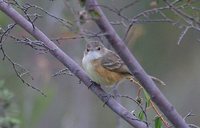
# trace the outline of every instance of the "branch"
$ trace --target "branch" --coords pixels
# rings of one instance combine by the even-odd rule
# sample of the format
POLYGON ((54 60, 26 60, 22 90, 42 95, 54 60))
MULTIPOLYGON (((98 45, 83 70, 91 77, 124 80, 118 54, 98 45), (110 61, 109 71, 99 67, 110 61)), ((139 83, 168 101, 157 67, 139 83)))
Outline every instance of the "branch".
MULTIPOLYGON (((23 79, 24 74, 25 75, 29 75, 33 81, 33 77, 30 74, 28 70, 23 67, 19 64, 15 62, 8 56, 3 47, 3 43, 7 38, 7 37, 11 31, 16 25, 16 23, 8 25, 7 29, 6 30, 2 30, 3 32, 0 37, 0 50, 3 55, 2 61, 3 60, 7 59, 10 64, 11 64, 14 71, 16 75, 21 81, 21 82, 27 86, 32 88, 33 89, 37 91, 44 96, 46 96, 45 93, 43 93, 40 89, 36 87, 31 85, 30 83, 23 79), (4 38, 5 36, 5 40, 4 38)), ((14 38, 13 36, 10 37, 14 38)))
MULTIPOLYGON (((171 11, 175 11, 173 12, 183 18, 185 22, 186 22, 192 26, 196 26, 193 24, 197 24, 199 28, 200 24, 200 22, 193 17, 182 11, 178 8, 177 8, 167 0, 162 0, 173 10, 171 11)), ((199 30, 198 28, 197 30, 199 30)))
POLYGON ((108 95, 105 91, 100 88, 100 86, 92 82, 86 74, 77 63, 76 63, 58 47, 43 33, 35 26, 33 27, 31 22, 30 22, 26 19, 13 8, 12 7, 11 5, 7 3, 2 0, 0 0, 0 10, 2 11, 8 16, 12 19, 20 26, 23 28, 34 37, 38 40, 43 42, 43 43, 50 53, 62 63, 74 74, 80 79, 81 79, 84 84, 94 93, 104 102, 105 102, 108 107, 109 107, 117 114, 125 120, 131 125, 134 127, 139 128, 147 128, 149 127, 146 123, 141 121, 138 119, 126 109, 121 105, 114 99, 113 98, 108 96, 108 95), (108 99, 109 97, 109 101, 108 99))
POLYGON ((155 84, 150 78, 141 66, 136 59, 125 45, 125 44, 115 31, 114 29, 109 22, 107 18, 99 6, 97 6, 98 4, 96 0, 87 0, 86 3, 86 7, 87 11, 92 12, 93 12, 99 15, 99 17, 94 19, 96 23, 103 32, 107 33, 106 37, 110 43, 128 67, 133 75, 138 79, 141 84, 146 90, 150 95, 152 99, 156 104, 159 108, 174 126, 178 128, 190 128, 172 105, 165 97, 158 88, 155 84))

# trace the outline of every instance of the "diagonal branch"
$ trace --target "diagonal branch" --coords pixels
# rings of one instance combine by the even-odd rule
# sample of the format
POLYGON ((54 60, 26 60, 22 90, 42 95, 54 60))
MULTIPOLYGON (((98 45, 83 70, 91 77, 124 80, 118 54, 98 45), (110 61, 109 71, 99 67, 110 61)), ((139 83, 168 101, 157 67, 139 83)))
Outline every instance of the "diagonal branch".
POLYGON ((2 11, 13 20, 20 26, 23 28, 34 37, 38 40, 43 42, 45 46, 53 56, 59 60, 62 63, 74 74, 80 79, 82 80, 82 82, 104 102, 106 103, 108 107, 109 107, 117 114, 125 120, 131 125, 134 127, 139 128, 149 128, 148 124, 145 124, 147 123, 141 121, 138 119, 126 109, 121 105, 114 99, 113 98, 108 96, 109 95, 96 84, 92 82, 86 74, 77 63, 76 63, 58 47, 43 33, 35 26, 33 27, 31 23, 20 14, 10 5, 5 2, 3 1, 5 0, 0 0, 0 10, 2 11))
POLYGON ((178 128, 189 128, 189 127, 173 106, 165 97, 155 84, 150 78, 136 59, 125 45, 125 44, 115 31, 114 29, 109 22, 107 18, 99 6, 97 6, 98 4, 96 0, 87 0, 86 3, 86 9, 90 12, 94 12, 99 15, 99 17, 94 19, 96 23, 103 32, 107 33, 106 37, 116 51, 122 59, 127 65, 130 70, 135 77, 139 80, 142 85, 150 95, 152 99, 156 104, 159 108, 174 126, 178 128))

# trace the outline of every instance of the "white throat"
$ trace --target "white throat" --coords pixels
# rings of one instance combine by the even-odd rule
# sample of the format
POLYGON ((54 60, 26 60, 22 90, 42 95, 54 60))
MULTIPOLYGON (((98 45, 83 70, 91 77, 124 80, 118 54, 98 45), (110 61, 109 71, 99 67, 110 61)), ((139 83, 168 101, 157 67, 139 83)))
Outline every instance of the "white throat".
POLYGON ((96 51, 91 51, 87 53, 88 54, 84 56, 82 60, 82 65, 85 70, 88 74, 88 75, 92 76, 90 75, 95 74, 93 73, 94 71, 93 72, 94 68, 91 62, 94 60, 99 58, 103 56, 102 55, 100 52, 96 51))
POLYGON ((103 56, 102 55, 100 52, 96 51, 91 51, 87 53, 88 54, 84 56, 82 61, 86 61, 87 64, 89 60, 89 63, 91 61, 99 58, 103 56))

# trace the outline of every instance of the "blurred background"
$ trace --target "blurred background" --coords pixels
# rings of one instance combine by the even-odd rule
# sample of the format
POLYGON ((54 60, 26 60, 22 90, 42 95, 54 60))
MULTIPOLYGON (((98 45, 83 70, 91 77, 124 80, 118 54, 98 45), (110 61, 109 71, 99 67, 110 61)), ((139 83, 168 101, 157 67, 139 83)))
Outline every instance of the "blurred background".
MULTIPOLYGON (((75 76, 65 75, 51 76, 65 68, 61 63, 48 53, 43 53, 33 49, 27 45, 20 43, 16 43, 16 41, 8 37, 4 42, 3 47, 6 53, 14 62, 18 63, 28 70, 33 78, 28 75, 22 77, 32 85, 42 90, 47 96, 46 98, 36 91, 24 85, 16 75, 11 63, 7 60, 2 61, 3 55, 0 51, 0 80, 2 85, 12 93, 11 103, 13 107, 8 110, 10 115, 16 119, 17 127, 24 128, 99 128, 106 127, 115 128, 117 120, 116 114, 111 111, 107 106, 103 107, 103 103, 85 86, 75 76)), ((177 44, 185 23, 181 22, 175 25, 168 22, 141 22, 133 25, 126 39, 129 48, 147 72, 151 75, 158 77, 166 83, 166 86, 158 86, 167 98, 175 107, 180 114, 184 116, 191 112, 197 116, 188 117, 186 122, 200 125, 200 78, 200 57, 199 59, 200 51, 199 32, 191 29, 184 36, 179 45, 177 44)), ((89 32, 98 33, 100 31, 92 20, 79 26, 76 22, 78 16, 78 12, 82 10, 77 0, 66 1, 64 0, 49 0, 44 1, 36 0, 18 0, 19 4, 23 5, 26 3, 37 6, 56 16, 70 21, 73 23, 70 29, 58 22, 58 20, 48 15, 39 9, 33 8, 29 9, 28 13, 32 14, 36 13, 42 16, 33 23, 51 39, 66 37, 71 37, 78 36, 79 31, 87 30, 89 32)), ((78 38, 76 39, 67 39, 54 41, 59 47, 79 64, 81 65, 81 61, 86 41, 83 39, 78 38)), ((142 0, 122 11, 122 15, 131 18, 144 11, 156 7, 165 6, 162 1, 142 0)), ((101 0, 99 5, 105 5, 113 9, 118 9, 133 2, 132 0, 101 0)), ((123 95, 128 95, 134 99, 137 88, 127 81, 119 85, 119 92, 123 95)), ((33 40, 35 39, 18 26, 17 26, 9 33, 19 38, 27 37, 33 40)), ((0 11, 0 26, 3 30, 13 21, 0 11)), ((102 8, 111 22, 124 20, 108 9, 102 8)), ((137 104, 126 99, 121 99, 122 104, 129 110, 133 111, 138 109, 137 104)), ((113 25, 119 35, 123 38, 127 29, 122 25, 113 25)), ((169 10, 164 10, 163 13, 174 20, 180 21, 180 19, 169 10)), ((186 8, 187 13, 195 17, 199 17, 200 11, 190 10, 186 8)), ((149 13, 147 19, 156 19, 162 17, 157 13, 149 13)), ((120 127, 127 128, 131 128, 131 126, 121 119, 120 127)), ((101 38, 106 46, 110 47, 105 38, 101 38)), ((194 1, 193 6, 199 6, 200 2, 194 1)), ((151 110, 147 115, 155 116, 151 110)), ((23 14, 19 8, 15 7, 19 12, 23 14)), ((179 5, 186 3, 186 1, 182 1, 179 5)), ((141 16, 141 20, 146 18, 141 16)), ((109 89, 102 87, 108 91, 109 89)))

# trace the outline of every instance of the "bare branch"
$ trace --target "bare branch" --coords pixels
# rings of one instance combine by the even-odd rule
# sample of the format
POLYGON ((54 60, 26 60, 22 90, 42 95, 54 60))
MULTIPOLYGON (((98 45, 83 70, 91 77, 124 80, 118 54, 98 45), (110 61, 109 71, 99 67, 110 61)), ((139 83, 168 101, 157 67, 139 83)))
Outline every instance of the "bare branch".
MULTIPOLYGON (((180 9, 175 7, 173 3, 172 5, 168 0, 163 0, 174 12, 182 17, 188 19, 184 21, 186 21, 189 20, 196 23, 196 24, 200 25, 200 22, 198 21, 193 17, 180 10, 180 9)), ((188 23, 189 23, 189 22, 188 21, 188 23)))
POLYGON ((194 124, 187 124, 191 127, 189 128, 200 128, 200 127, 194 124))
POLYGON ((29 87, 30 87, 35 90, 42 94, 44 96, 46 96, 40 89, 32 85, 25 80, 23 78, 24 75, 29 74, 29 75, 33 81, 33 77, 30 74, 28 70, 24 68, 19 64, 13 61, 6 53, 3 47, 3 42, 5 41, 4 37, 8 37, 7 36, 10 32, 16 25, 16 23, 14 24, 8 25, 8 27, 5 31, 4 29, 3 32, 1 36, 0 37, 0 51, 2 52, 3 56, 2 60, 3 60, 7 59, 11 64, 13 68, 13 69, 17 76, 22 82, 24 84, 29 87))
POLYGON ((67 75, 65 74, 72 76, 74 75, 68 70, 70 69, 67 68, 66 68, 59 70, 59 71, 52 75, 52 77, 58 76, 61 75, 67 75))
POLYGON ((184 12, 178 8, 176 7, 167 0, 163 0, 172 10, 174 13, 183 18, 183 20, 195 29, 199 31, 200 31, 200 27, 199 29, 200 25, 200 22, 193 17, 184 12))
POLYGON ((194 116, 196 115, 191 112, 190 112, 182 119, 186 120, 186 118, 193 116, 194 116))
POLYGON ((76 63, 67 55, 59 48, 43 33, 35 26, 35 28, 33 28, 32 24, 28 21, 14 9, 10 5, 6 3, 2 0, 0 0, 0 10, 1 10, 7 15, 11 18, 19 25, 23 28, 38 40, 39 40, 44 43, 47 48, 49 49, 50 53, 62 63, 74 74, 80 79, 81 79, 84 84, 88 87, 90 87, 91 91, 92 91, 104 102, 116 113, 133 126, 139 128, 146 128, 148 127, 145 122, 143 122, 138 119, 128 111, 115 100, 113 98, 109 98, 109 100, 107 99, 108 95, 105 91, 100 88, 100 86, 92 82, 91 81, 84 71, 80 68, 80 66, 76 63))
POLYGON ((134 1, 124 6, 119 9, 119 12, 121 12, 130 7, 135 5, 135 4, 139 2, 139 0, 134 0, 134 1))
POLYGON ((41 53, 45 53, 49 50, 47 48, 46 50, 45 44, 44 46, 43 42, 36 40, 34 40, 34 41, 28 38, 26 38, 20 39, 13 36, 11 36, 9 37, 17 42, 15 43, 27 45, 34 49, 35 50, 40 52, 41 53))
POLYGON ((43 17, 42 16, 36 13, 34 14, 30 14, 28 13, 31 8, 35 8, 33 9, 38 10, 44 13, 50 17, 54 18, 55 19, 64 26, 70 30, 72 29, 73 23, 71 21, 67 20, 64 19, 56 16, 47 11, 40 7, 39 6, 27 3, 23 4, 25 5, 20 5, 18 1, 16 0, 9 0, 11 1, 7 1, 6 3, 11 4, 15 6, 21 10, 22 10, 26 17, 28 21, 32 23, 33 28, 34 28, 34 24, 33 24, 39 17, 43 17))
POLYGON ((102 31, 108 33, 108 35, 106 35, 106 37, 110 43, 122 59, 127 65, 133 75, 138 79, 141 84, 146 90, 150 95, 152 99, 156 104, 159 108, 165 115, 175 127, 182 128, 189 128, 189 127, 185 122, 181 116, 180 116, 176 110, 172 105, 164 96, 155 84, 149 77, 147 74, 135 58, 125 45, 125 44, 117 34, 111 25, 99 6, 95 6, 98 5, 98 4, 96 0, 87 0, 86 5, 86 9, 89 11, 93 11, 99 14, 99 18, 95 19, 96 24, 97 24, 102 31))
POLYGON ((74 36, 64 37, 51 38, 52 41, 55 41, 59 43, 60 41, 64 40, 68 40, 73 39, 71 40, 78 39, 84 39, 85 37, 90 38, 100 38, 105 36, 106 35, 108 34, 106 33, 99 32, 95 33, 90 33, 83 31, 84 33, 83 34, 79 34, 74 36))
POLYGON ((63 19, 64 18, 60 18, 54 15, 49 12, 48 12, 42 8, 35 5, 33 5, 26 3, 26 7, 29 8, 34 8, 43 12, 51 17, 55 19, 66 27, 70 29, 71 30, 72 25, 73 25, 71 21, 63 19))
POLYGON ((134 24, 149 23, 164 22, 169 23, 173 23, 174 21, 165 15, 162 11, 169 8, 170 7, 161 7, 159 8, 155 8, 143 11, 132 18, 130 24, 129 22, 129 26, 128 26, 124 37, 124 41, 127 37, 129 32, 134 24), (149 15, 151 14, 159 14, 159 15, 163 17, 160 19, 149 19, 149 15), (145 19, 140 19, 140 18, 144 18, 145 19))
POLYGON ((181 33, 178 40, 177 44, 179 45, 183 39, 187 32, 191 27, 187 26, 185 28, 181 33))

